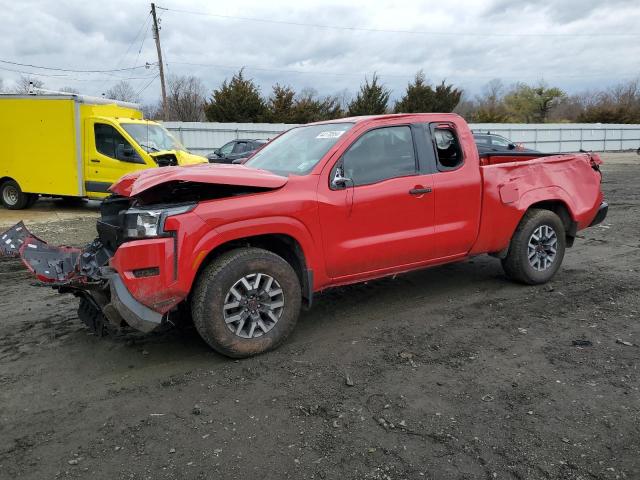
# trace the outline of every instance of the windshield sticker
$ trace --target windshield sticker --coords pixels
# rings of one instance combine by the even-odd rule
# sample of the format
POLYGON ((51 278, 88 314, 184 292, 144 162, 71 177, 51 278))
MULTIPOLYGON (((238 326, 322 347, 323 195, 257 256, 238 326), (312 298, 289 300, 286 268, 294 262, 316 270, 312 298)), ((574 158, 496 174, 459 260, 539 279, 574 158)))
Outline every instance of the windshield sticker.
POLYGON ((324 131, 319 133, 316 138, 319 139, 331 139, 338 138, 343 134, 346 132, 341 130, 342 131, 324 131))

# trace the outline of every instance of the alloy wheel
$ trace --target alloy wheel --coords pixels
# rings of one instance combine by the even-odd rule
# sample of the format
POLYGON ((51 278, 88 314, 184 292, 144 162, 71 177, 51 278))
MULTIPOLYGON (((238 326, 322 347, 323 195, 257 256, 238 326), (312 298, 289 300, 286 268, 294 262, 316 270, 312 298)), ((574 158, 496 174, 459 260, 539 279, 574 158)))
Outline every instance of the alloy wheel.
POLYGON ((226 295, 223 307, 224 320, 228 328, 237 336, 248 339, 260 337, 270 331, 278 322, 282 316, 285 302, 283 290, 277 280, 269 275, 262 273, 253 273, 244 276, 234 283, 226 295))
POLYGON ((558 245, 558 240, 557 235, 554 229, 547 225, 541 225, 536 228, 529 239, 527 251, 529 264, 537 271, 543 271, 549 268, 553 263, 556 257, 558 245))

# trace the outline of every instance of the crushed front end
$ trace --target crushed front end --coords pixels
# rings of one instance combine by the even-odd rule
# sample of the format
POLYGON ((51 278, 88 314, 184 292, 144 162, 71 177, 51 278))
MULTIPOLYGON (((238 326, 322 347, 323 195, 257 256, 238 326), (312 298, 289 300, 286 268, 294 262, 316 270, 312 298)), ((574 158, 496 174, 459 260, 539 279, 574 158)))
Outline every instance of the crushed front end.
POLYGON ((102 335, 112 327, 119 328, 127 325, 143 332, 148 332, 173 319, 189 295, 198 267, 209 251, 199 243, 206 235, 215 235, 215 228, 197 214, 198 203, 264 192, 280 188, 288 182, 287 178, 242 166, 205 164, 186 167, 171 167, 143 170, 124 176, 109 189, 114 194, 103 201, 97 227, 98 237, 85 248, 51 246, 30 232, 22 222, 0 235, 0 256, 20 257, 29 270, 33 272, 42 285, 52 286, 62 293, 72 293, 80 298, 79 317, 91 328, 102 335))
POLYGON ((175 233, 164 229, 167 218, 191 211, 195 203, 171 204, 159 204, 148 206, 132 206, 131 198, 114 196, 105 200, 101 206, 101 216, 97 223, 98 237, 85 248, 51 246, 28 230, 22 221, 0 235, 0 256, 19 257, 42 285, 53 287, 61 293, 71 293, 81 298, 78 317, 100 336, 111 330, 129 326, 139 331, 150 332, 168 320, 169 314, 189 293, 176 287, 176 262, 177 246, 175 233))

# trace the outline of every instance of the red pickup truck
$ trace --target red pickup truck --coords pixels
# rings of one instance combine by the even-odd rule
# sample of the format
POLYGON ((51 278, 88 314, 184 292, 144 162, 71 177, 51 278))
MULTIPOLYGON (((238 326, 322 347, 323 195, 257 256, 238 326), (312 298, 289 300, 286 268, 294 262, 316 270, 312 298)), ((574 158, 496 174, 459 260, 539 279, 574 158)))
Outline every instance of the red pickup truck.
POLYGON ((500 259, 507 275, 517 281, 535 285, 550 280, 560 267, 567 246, 571 246, 578 231, 602 221, 608 210, 601 191, 600 159, 596 154, 478 153, 472 134, 462 117, 452 114, 404 114, 349 118, 307 125, 288 130, 259 151, 244 165, 207 165, 146 170, 125 176, 110 188, 114 195, 102 203, 97 239, 85 249, 49 246, 18 224, 0 237, 4 255, 19 255, 40 280, 81 298, 79 317, 96 330, 127 325, 146 332, 168 322, 181 310, 189 311, 203 339, 218 352, 233 357, 245 357, 275 348, 293 331, 302 305, 310 306, 314 293, 332 287, 456 261, 487 253, 500 259))

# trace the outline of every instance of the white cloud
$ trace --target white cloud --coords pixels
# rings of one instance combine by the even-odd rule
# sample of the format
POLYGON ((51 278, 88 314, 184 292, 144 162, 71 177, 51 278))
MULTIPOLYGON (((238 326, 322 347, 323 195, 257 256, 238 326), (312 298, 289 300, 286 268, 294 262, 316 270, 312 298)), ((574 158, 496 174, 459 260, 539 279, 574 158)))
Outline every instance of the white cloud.
MULTIPOLYGON (((448 80, 474 94, 491 78, 502 78, 507 84, 517 80, 532 82, 542 78, 571 92, 608 85, 639 76, 640 37, 604 35, 614 33, 638 34, 640 6, 637 1, 555 0, 498 0, 482 2, 468 0, 430 1, 332 1, 238 0, 222 4, 218 2, 173 0, 159 5, 176 9, 290 22, 382 29, 439 32, 444 35, 432 35, 346 30, 247 21, 159 10, 162 20, 161 41, 170 73, 198 75, 210 90, 243 65, 267 95, 275 81, 300 89, 310 87, 327 94, 357 89, 362 77, 376 71, 398 97, 417 70, 422 69, 432 81, 448 80)), ((135 37, 150 11, 148 2, 120 0, 107 2, 30 0, 20 2, 0 0, 0 10, 3 14, 3 33, 0 37, 0 58, 23 63, 75 69, 107 69, 157 61, 148 21, 143 36, 135 37)), ((109 75, 70 73, 65 77, 42 77, 49 88, 72 86, 86 94, 100 94, 119 79, 109 75)), ((113 74, 129 78, 137 89, 144 87, 155 73, 154 69, 113 74)), ((160 94, 157 80, 143 94, 149 102, 160 94)), ((0 70, 5 86, 20 74, 0 70)), ((4 68, 27 71, 32 69, 0 64, 4 68)), ((39 71, 60 76, 64 73, 39 71)))

